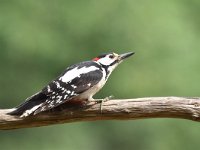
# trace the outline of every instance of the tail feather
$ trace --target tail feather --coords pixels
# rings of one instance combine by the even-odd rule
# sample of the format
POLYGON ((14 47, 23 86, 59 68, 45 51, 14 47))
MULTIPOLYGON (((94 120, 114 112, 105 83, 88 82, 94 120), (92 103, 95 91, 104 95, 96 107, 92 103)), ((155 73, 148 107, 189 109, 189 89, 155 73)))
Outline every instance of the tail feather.
POLYGON ((34 112, 34 110, 36 110, 42 103, 46 101, 47 97, 44 93, 40 92, 37 93, 26 99, 27 100, 18 106, 16 108, 14 111, 8 113, 8 114, 13 115, 17 115, 21 116, 22 115, 27 111, 30 113, 28 115, 34 112))

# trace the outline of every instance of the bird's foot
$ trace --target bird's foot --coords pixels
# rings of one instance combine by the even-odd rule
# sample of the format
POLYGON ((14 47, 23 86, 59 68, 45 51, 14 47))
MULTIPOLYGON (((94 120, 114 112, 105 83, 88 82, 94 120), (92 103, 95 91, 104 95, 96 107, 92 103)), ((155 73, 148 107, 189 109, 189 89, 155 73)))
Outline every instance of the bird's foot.
POLYGON ((103 99, 97 101, 97 103, 100 103, 100 111, 102 114, 103 110, 103 103, 112 99, 113 98, 115 97, 112 95, 107 97, 106 97, 103 99))

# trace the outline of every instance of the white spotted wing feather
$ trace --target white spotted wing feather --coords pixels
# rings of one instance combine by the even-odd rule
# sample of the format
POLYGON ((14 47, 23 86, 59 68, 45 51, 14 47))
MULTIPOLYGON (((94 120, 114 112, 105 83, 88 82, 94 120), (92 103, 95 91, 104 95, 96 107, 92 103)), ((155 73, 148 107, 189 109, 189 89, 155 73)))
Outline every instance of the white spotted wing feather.
POLYGON ((42 111, 48 110, 76 97, 84 100, 88 99, 90 100, 95 93, 99 91, 99 90, 105 83, 105 74, 100 65, 95 62, 91 61, 87 61, 76 65, 74 65, 66 69, 66 71, 60 76, 56 79, 54 80, 45 87, 42 91, 48 97, 44 103, 36 110, 35 110, 34 114, 36 114, 42 111))

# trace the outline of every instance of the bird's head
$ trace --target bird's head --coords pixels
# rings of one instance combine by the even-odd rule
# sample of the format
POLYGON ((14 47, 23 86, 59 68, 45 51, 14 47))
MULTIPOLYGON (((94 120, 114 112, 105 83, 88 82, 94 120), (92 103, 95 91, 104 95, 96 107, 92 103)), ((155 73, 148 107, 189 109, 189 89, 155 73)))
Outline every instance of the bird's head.
POLYGON ((99 56, 94 58, 93 61, 95 61, 103 66, 104 66, 109 69, 107 70, 111 72, 112 72, 122 61, 134 54, 134 52, 130 52, 121 54, 117 54, 113 52, 109 53, 108 53, 100 55, 99 56))

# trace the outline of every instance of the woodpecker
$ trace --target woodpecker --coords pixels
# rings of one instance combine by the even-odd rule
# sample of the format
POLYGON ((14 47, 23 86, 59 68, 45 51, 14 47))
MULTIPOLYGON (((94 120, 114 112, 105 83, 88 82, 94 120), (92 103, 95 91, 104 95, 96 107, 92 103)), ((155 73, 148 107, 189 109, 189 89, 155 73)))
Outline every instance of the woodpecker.
POLYGON ((34 115, 44 111, 46 111, 58 106, 68 101, 78 100, 81 101, 91 101, 95 99, 91 98, 104 86, 108 78, 114 69, 125 59, 129 57, 134 54, 134 52, 130 52, 122 54, 117 54, 112 52, 110 53, 106 53, 94 58, 90 61, 86 61, 75 64, 65 69, 65 70, 62 74, 52 81, 40 91, 28 98, 21 104, 15 108, 16 109, 8 114, 13 115, 17 115, 21 117, 26 117, 30 115, 34 115))

